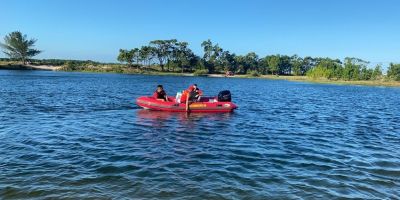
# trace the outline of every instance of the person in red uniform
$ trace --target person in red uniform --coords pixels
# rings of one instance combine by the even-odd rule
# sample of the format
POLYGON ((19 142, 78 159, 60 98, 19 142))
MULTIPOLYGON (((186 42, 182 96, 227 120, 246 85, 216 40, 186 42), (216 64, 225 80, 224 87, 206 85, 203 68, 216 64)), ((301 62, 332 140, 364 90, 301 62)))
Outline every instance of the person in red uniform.
POLYGON ((158 85, 156 90, 153 95, 153 96, 155 99, 168 102, 168 97, 165 91, 164 90, 162 85, 158 85))

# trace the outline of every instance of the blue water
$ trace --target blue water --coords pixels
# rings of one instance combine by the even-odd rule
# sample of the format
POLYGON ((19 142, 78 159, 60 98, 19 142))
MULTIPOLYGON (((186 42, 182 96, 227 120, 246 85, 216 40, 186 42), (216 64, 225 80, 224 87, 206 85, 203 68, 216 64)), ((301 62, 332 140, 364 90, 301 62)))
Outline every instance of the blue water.
POLYGON ((10 71, 0 70, 0 199, 131 199, 138 198, 169 199, 173 198, 190 199, 323 199, 346 198, 377 199, 400 199, 400 88, 325 85, 283 81, 254 79, 183 77, 51 72, 37 71, 10 71), (215 95, 219 90, 230 89, 239 108, 234 113, 222 114, 195 114, 154 112, 143 110, 135 105, 135 98, 151 94, 157 84, 163 84, 168 93, 173 94, 196 82, 208 95, 215 95))

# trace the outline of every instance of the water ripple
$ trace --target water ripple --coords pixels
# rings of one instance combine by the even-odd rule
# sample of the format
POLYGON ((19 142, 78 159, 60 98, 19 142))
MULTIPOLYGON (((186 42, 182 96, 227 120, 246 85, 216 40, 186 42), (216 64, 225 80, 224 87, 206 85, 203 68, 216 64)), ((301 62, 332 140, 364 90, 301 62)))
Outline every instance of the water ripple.
POLYGON ((388 199, 400 199, 400 124, 399 89, 385 88, 324 85, 255 79, 214 79, 198 77, 181 77, 72 73, 0 71, 0 184, 0 199, 173 199, 388 199), (155 112, 140 109, 134 103, 135 98, 144 94, 150 94, 156 84, 162 83, 171 94, 194 82, 199 84, 208 94, 214 94, 223 89, 230 89, 234 95, 234 100, 241 107, 235 113, 221 114, 190 114, 155 112))

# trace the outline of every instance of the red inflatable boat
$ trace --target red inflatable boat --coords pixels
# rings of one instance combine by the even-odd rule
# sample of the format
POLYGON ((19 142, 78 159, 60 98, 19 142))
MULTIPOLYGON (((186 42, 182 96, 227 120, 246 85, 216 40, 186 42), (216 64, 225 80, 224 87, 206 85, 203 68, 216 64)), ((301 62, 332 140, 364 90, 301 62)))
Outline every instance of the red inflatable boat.
MULTIPOLYGON (((163 100, 158 100, 152 97, 146 96, 137 98, 136 104, 145 109, 174 112, 186 112, 186 103, 177 103, 174 97, 168 97, 169 102, 161 101, 163 100)), ((189 111, 192 112, 231 112, 238 107, 234 103, 230 102, 223 102, 217 101, 217 98, 213 97, 202 97, 199 102, 193 102, 189 104, 189 111)))

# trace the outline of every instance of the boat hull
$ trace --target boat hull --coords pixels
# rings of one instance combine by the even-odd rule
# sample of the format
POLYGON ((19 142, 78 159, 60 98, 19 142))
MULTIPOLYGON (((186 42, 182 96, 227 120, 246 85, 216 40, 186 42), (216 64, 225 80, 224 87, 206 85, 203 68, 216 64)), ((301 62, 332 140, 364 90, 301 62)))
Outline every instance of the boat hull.
MULTIPOLYGON (((144 96, 140 97, 136 100, 137 105, 145 109, 161 111, 176 112, 186 112, 186 103, 176 103, 175 98, 171 97, 167 98, 170 100, 167 102, 163 101, 154 99, 153 97, 144 96)), ((231 112, 238 107, 232 102, 219 102, 209 101, 215 99, 210 97, 205 97, 199 102, 193 102, 189 104, 189 112, 207 112, 212 113, 231 112)))

